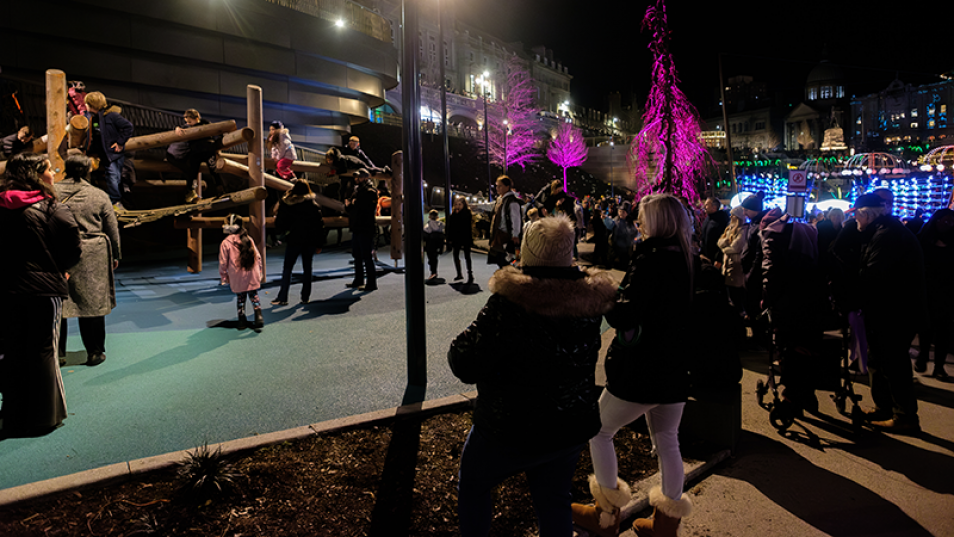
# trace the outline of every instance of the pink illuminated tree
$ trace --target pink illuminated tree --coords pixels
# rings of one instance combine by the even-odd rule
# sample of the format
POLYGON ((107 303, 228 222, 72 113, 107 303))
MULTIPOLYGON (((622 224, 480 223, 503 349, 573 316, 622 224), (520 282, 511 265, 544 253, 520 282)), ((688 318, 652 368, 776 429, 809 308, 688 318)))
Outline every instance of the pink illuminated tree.
POLYGON ((701 130, 698 112, 678 87, 679 79, 668 44, 670 35, 664 1, 658 0, 647 9, 642 25, 642 30, 652 32, 652 37, 649 46, 653 54, 652 85, 643 117, 644 127, 634 139, 628 157, 634 176, 638 196, 664 192, 686 197, 691 201, 698 200, 697 180, 705 173, 712 160, 700 139, 701 130))
POLYGON ((551 142, 547 151, 547 157, 555 164, 563 168, 563 181, 564 191, 568 193, 566 172, 567 168, 581 165, 586 161, 588 153, 582 131, 571 123, 565 122, 559 124, 557 134, 551 142))
POLYGON ((535 89, 533 80, 523 62, 516 56, 511 56, 507 63, 507 81, 503 89, 503 98, 491 106, 488 113, 489 137, 489 153, 491 161, 501 166, 505 173, 510 166, 518 165, 522 168, 539 157, 539 153, 535 150, 536 132, 538 128, 537 115, 539 111, 534 102, 535 89))

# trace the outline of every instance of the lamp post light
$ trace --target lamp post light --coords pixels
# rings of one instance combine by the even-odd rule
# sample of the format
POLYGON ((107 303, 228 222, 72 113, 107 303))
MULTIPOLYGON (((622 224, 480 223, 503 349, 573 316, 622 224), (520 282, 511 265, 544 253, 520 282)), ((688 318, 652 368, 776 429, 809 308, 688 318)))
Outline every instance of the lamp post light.
POLYGON ((610 161, 611 171, 610 176, 611 194, 611 198, 615 197, 614 184, 614 166, 613 159, 615 148, 615 140, 611 140, 610 144, 611 148, 611 156, 610 161))
POLYGON ((489 73, 485 70, 482 76, 475 81, 481 87, 481 95, 483 99, 484 119, 485 154, 487 162, 488 186, 488 198, 490 202, 494 200, 492 189, 494 182, 493 180, 489 155, 489 119, 487 107, 487 95, 486 86, 489 85, 489 73))

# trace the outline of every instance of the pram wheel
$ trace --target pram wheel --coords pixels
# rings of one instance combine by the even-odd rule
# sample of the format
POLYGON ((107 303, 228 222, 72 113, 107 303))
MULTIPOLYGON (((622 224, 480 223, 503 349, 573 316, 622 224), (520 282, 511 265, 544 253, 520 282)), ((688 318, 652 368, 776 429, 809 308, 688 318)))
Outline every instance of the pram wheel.
POLYGON ((773 427, 780 431, 784 431, 793 425, 795 420, 799 413, 799 409, 793 404, 785 402, 781 402, 778 404, 774 405, 769 414, 769 420, 773 427))

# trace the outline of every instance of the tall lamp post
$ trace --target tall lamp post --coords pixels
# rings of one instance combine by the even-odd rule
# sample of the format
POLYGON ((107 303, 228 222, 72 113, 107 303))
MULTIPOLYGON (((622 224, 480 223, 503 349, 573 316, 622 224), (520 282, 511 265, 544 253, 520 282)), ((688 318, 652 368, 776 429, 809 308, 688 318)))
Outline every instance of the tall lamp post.
POLYGON ((491 166, 489 154, 489 118, 487 108, 487 95, 486 86, 489 85, 489 73, 485 70, 482 76, 477 78, 476 81, 480 88, 483 101, 484 117, 485 149, 485 154, 487 162, 488 186, 488 200, 492 202, 494 198, 492 189, 494 182, 492 176, 491 166))
POLYGON ((610 147, 611 145, 611 156, 610 161, 611 171, 610 175, 611 193, 611 198, 615 197, 614 184, 615 184, 614 177, 614 164, 613 160, 615 148, 615 140, 611 140, 610 147))

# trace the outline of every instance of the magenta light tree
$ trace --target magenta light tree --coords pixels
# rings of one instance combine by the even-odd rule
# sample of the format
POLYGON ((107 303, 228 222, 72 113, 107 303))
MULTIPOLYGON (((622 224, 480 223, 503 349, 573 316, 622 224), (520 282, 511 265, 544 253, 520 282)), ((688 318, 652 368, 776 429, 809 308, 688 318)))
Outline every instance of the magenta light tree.
POLYGON ((559 126, 555 137, 551 140, 547 152, 547 157, 555 164, 563 168, 563 183, 564 191, 568 193, 566 170, 571 167, 579 166, 587 160, 588 150, 581 129, 568 122, 562 122, 559 126))
POLYGON ((503 98, 490 107, 488 114, 489 136, 489 144, 488 151, 491 161, 500 166, 506 174, 510 166, 518 165, 522 168, 539 157, 539 153, 535 148, 536 132, 538 128, 537 115, 539 111, 536 107, 534 99, 535 91, 533 80, 525 66, 517 56, 511 56, 507 63, 507 80, 503 90, 503 98))
POLYGON ((697 181, 706 171, 712 160, 700 139, 701 130, 698 112, 678 87, 680 81, 669 48, 669 32, 664 1, 659 0, 647 9, 641 28, 652 33, 649 47, 653 53, 652 85, 643 117, 644 127, 633 140, 628 159, 634 174, 637 196, 664 192, 686 197, 691 201, 698 201, 697 181))

